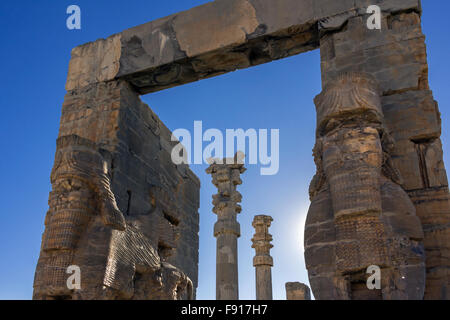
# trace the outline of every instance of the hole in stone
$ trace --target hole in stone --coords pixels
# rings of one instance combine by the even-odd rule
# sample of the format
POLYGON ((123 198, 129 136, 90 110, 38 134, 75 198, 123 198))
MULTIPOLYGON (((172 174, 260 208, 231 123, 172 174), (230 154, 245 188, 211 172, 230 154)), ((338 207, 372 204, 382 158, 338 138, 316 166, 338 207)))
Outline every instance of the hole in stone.
POLYGON ((170 224, 176 226, 178 226, 180 221, 174 217, 168 214, 164 211, 163 212, 164 218, 169 221, 170 224))

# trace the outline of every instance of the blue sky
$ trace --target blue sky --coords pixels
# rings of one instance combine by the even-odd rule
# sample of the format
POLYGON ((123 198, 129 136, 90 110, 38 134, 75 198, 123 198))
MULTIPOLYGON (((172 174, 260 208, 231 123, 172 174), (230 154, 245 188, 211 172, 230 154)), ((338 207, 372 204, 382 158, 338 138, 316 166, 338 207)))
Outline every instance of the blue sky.
MULTIPOLYGON (((0 118, 0 174, 1 215, 0 220, 0 299, 31 299, 35 265, 38 258, 50 184, 49 178, 54 156, 70 52, 73 47, 176 12, 208 2, 199 0, 159 1, 138 0, 118 1, 96 0, 57 0, 24 1, 0 1, 0 34, 2 42, 0 53, 0 106, 2 114, 0 118), (82 31, 69 31, 66 27, 66 8, 72 4, 80 5, 82 13, 82 31)), ((250 224, 255 214, 269 214, 275 218, 270 230, 274 238, 272 253, 275 263, 273 270, 274 299, 285 299, 284 283, 288 281, 307 282, 302 246, 303 223, 309 205, 308 184, 315 171, 311 150, 314 144, 315 112, 312 98, 321 91, 319 54, 319 50, 141 97, 170 129, 185 128, 193 131, 194 120, 202 120, 204 129, 249 128, 280 129, 280 172, 274 176, 260 176, 258 166, 249 166, 239 190, 243 195, 242 212, 238 218, 243 232, 239 244, 240 299, 255 299, 254 269, 252 265, 253 251, 250 240, 254 231, 250 224)), ((450 73, 448 23, 450 12, 450 2, 423 0, 423 27, 427 40, 431 87, 442 114, 445 160, 448 168, 449 135, 448 129, 450 94, 448 79, 450 73)), ((216 216, 212 213, 211 195, 216 192, 204 170, 205 165, 195 165, 191 167, 201 180, 200 234, 199 299, 215 299, 215 239, 212 234, 216 216)))

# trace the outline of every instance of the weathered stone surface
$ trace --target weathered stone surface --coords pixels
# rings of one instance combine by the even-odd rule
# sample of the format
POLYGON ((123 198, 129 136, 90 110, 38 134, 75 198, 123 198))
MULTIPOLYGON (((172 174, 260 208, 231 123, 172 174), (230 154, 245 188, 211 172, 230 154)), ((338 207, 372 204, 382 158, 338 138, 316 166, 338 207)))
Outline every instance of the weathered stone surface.
POLYGON ((402 93, 386 96, 382 98, 383 109, 386 119, 386 124, 393 137, 396 141, 396 147, 393 153, 393 161, 399 169, 404 180, 404 187, 408 190, 414 190, 423 188, 427 186, 437 186, 448 185, 446 174, 443 166, 442 151, 440 144, 439 137, 441 133, 441 122, 440 115, 437 104, 433 99, 431 91, 425 90, 418 91, 409 91, 402 93), (425 165, 424 161, 427 161, 427 149, 428 151, 429 164, 425 165), (432 181, 424 181, 425 178, 432 181), (428 177, 423 176, 425 172, 428 177))
MULTIPOLYGON (((370 0, 217 0, 198 7, 163 18, 78 47, 73 50, 66 86, 68 92, 64 101, 45 232, 35 278, 35 298, 110 299, 173 299, 194 297, 197 284, 199 181, 186 165, 174 165, 169 157, 172 148, 171 133, 151 110, 139 100, 138 94, 152 92, 283 58, 320 47, 324 93, 318 99, 318 142, 314 151, 318 172, 310 184, 311 205, 305 228, 305 257, 312 287, 318 299, 409 299, 422 297, 424 284, 423 245, 426 252, 427 277, 425 299, 448 299, 450 284, 449 248, 450 206, 447 175, 443 163, 440 114, 429 87, 425 43, 421 28, 419 0, 376 0, 382 11, 382 30, 368 30, 366 8, 374 3, 370 0), (382 263, 382 292, 365 290, 363 269, 370 263, 382 263), (62 270, 71 263, 82 266, 84 290, 77 292, 66 289, 62 270), (345 84, 349 72, 364 73, 345 84), (343 86, 327 97, 327 92, 332 92, 335 79, 343 86), (110 266, 117 262, 118 270, 110 266)), ((226 274, 223 286, 218 281, 218 298, 237 298, 237 238, 241 231, 235 216, 240 210, 240 194, 228 184, 241 181, 236 175, 218 183, 219 194, 214 197, 215 212, 220 216, 213 230, 218 239, 218 274, 226 274)), ((220 176, 230 168, 225 167, 214 173, 210 173, 220 176)))
POLYGON ((159 273, 175 267, 160 263, 162 258, 147 237, 130 223, 126 219, 117 205, 115 197, 111 190, 111 173, 107 161, 107 151, 98 147, 94 142, 75 135, 59 137, 55 162, 52 174, 53 189, 49 201, 50 209, 46 218, 46 229, 43 236, 42 249, 36 272, 34 299, 154 299, 168 297, 177 298, 193 298, 193 288, 191 280, 178 270, 177 279, 166 281, 175 281, 171 287, 164 289, 166 279, 161 279, 159 285, 154 284, 139 293, 134 290, 145 285, 141 276, 153 278, 159 273), (81 289, 69 289, 66 283, 68 276, 65 270, 72 265, 78 265, 82 274, 81 289), (159 295, 153 295, 153 290, 158 290, 159 295))
MULTIPOLYGON (((424 227, 431 224, 435 228, 448 228, 449 215, 443 212, 450 212, 448 204, 448 193, 444 195, 441 191, 449 186, 443 162, 441 143, 439 138, 441 133, 441 121, 438 106, 434 100, 428 84, 428 69, 424 36, 421 29, 420 6, 408 10, 393 10, 383 8, 382 30, 369 30, 365 27, 367 16, 362 12, 357 12, 337 28, 338 21, 331 25, 329 29, 322 29, 320 42, 322 66, 322 77, 324 86, 342 72, 364 72, 374 76, 381 88, 381 102, 386 128, 395 142, 390 153, 393 165, 399 170, 402 179, 401 186, 411 194, 426 194, 427 198, 420 202, 414 201, 418 215, 424 227), (436 202, 441 203, 442 209, 439 214, 433 213, 433 207, 436 202)), ((444 259, 440 261, 439 273, 431 274, 436 268, 427 268, 427 279, 434 279, 426 282, 425 299, 432 298, 448 299, 449 265, 444 259)), ((437 252, 446 252, 442 233, 425 233, 424 241, 428 266, 434 263, 431 257, 435 257, 437 252)), ((392 7, 400 3, 396 1, 388 1, 392 7)), ((409 227, 404 227, 413 234, 417 232, 409 227)), ((393 219, 390 223, 397 223, 393 219)))
POLYGON ((286 292, 286 299, 289 300, 311 300, 311 295, 310 290, 308 286, 302 283, 298 282, 288 282, 285 284, 286 292))
POLYGON ((243 184, 240 175, 246 171, 243 164, 243 154, 239 151, 234 158, 218 159, 209 159, 210 165, 205 172, 212 175, 212 183, 218 188, 218 193, 213 196, 213 212, 217 214, 218 219, 214 226, 214 235, 217 239, 216 262, 216 300, 239 300, 238 271, 238 263, 237 240, 240 235, 240 226, 237 220, 237 214, 241 212, 241 207, 239 204, 242 198, 241 194, 237 191, 237 185, 243 184))
POLYGON ((420 15, 414 12, 407 14, 384 15, 382 25, 382 33, 369 30, 366 26, 366 17, 358 16, 349 19, 347 27, 341 31, 324 35, 321 39, 321 45, 322 75, 324 84, 343 72, 366 72, 374 75, 379 83, 384 95, 399 93, 412 89, 417 90, 428 89, 427 76, 426 50, 420 24, 420 15))
POLYGON ((180 169, 170 161, 170 147, 161 147, 172 144, 170 132, 150 109, 140 101, 137 94, 126 82, 110 82, 91 85, 67 94, 63 107, 59 140, 52 177, 53 190, 50 196, 41 256, 36 271, 34 297, 40 299, 62 298, 67 299, 163 299, 194 298, 197 285, 198 251, 198 231, 199 181, 188 168, 180 169), (65 281, 69 275, 64 272, 69 265, 79 265, 82 275, 82 290, 68 290, 65 281))
POLYGON ((66 84, 66 89, 69 91, 78 88, 82 88, 91 84, 103 82, 114 79, 118 72, 120 66, 119 61, 121 54, 121 35, 117 34, 106 39, 102 39, 73 48, 69 67, 68 76, 66 84))
POLYGON ((425 235, 424 240, 425 250, 426 248, 427 285, 425 295, 425 299, 448 299, 450 296, 450 283, 449 279, 450 275, 448 266, 450 258, 450 243, 448 240, 450 236, 450 213, 449 209, 450 204, 448 187, 435 187, 421 190, 410 191, 409 194, 417 210, 417 214, 421 221, 425 235))
MULTIPOLYGON (((151 92, 271 61, 314 49, 319 47, 319 31, 315 26, 319 23, 322 31, 331 29, 344 24, 348 19, 366 10, 369 1, 294 0, 231 0, 223 1, 219 0, 126 30, 107 39, 103 39, 74 49, 67 85, 69 91, 91 84, 115 79, 119 77, 127 79, 131 83, 142 93, 151 92)), ((385 12, 397 12, 411 9, 420 10, 419 0, 397 1, 386 0, 377 2, 385 12)))
POLYGON ((386 118, 386 126, 393 137, 396 141, 408 139, 409 140, 418 140, 430 138, 436 138, 440 136, 441 132, 441 124, 440 113, 437 104, 433 99, 432 92, 428 90, 414 90, 402 93, 390 95, 382 97, 383 112, 386 118), (411 123, 415 124, 413 127, 411 123))
POLYGON ((405 191, 400 187, 401 177, 392 162, 390 153, 393 148, 393 143, 385 126, 380 96, 381 91, 373 77, 363 74, 349 73, 341 75, 328 84, 315 100, 318 115, 317 140, 314 150, 317 173, 311 184, 310 191, 312 201, 305 227, 305 260, 314 294, 317 299, 422 299, 425 287, 425 271, 422 228, 414 207, 405 191), (366 288, 366 269, 372 265, 378 265, 382 270, 382 289, 375 292, 366 288), (409 279, 405 285, 403 278, 406 273, 409 279), (319 231, 324 235, 318 236, 319 231))
POLYGON ((255 268, 256 290, 256 300, 273 300, 272 291, 272 278, 271 269, 273 266, 273 259, 270 255, 270 250, 273 246, 271 243, 272 239, 272 235, 269 234, 268 229, 273 221, 272 217, 264 215, 256 215, 251 225, 255 228, 255 233, 252 239, 252 246, 255 250, 255 256, 253 260, 253 264, 255 268))

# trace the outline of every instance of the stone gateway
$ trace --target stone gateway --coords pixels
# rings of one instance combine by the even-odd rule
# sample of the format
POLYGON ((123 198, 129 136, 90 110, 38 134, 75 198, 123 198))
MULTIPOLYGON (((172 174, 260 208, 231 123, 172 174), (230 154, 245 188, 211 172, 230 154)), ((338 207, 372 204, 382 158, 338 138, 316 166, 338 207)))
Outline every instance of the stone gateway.
MULTIPOLYGON (((442 154, 440 112, 429 85, 425 37, 421 30, 421 0, 216 0, 201 6, 141 25, 73 49, 67 80, 54 165, 51 175, 52 188, 34 284, 34 299, 195 299, 198 282, 199 180, 185 164, 173 164, 170 153, 177 142, 171 140, 171 133, 152 110, 139 99, 141 95, 242 69, 320 48, 323 91, 316 97, 317 127, 314 154, 317 171, 310 188, 311 203, 305 229, 305 256, 312 292, 316 299, 450 299, 450 207, 448 182, 442 154), (381 271, 381 290, 368 290, 365 283, 367 267, 377 265, 381 271), (81 273, 81 290, 69 289, 66 284, 70 266, 79 266, 81 273), (380 9, 380 28, 368 28, 368 9, 374 2, 380 9)), ((226 241, 234 245, 237 232, 226 241)), ((237 287, 230 290, 237 299, 237 287)), ((233 274, 229 283, 235 283, 233 274)))

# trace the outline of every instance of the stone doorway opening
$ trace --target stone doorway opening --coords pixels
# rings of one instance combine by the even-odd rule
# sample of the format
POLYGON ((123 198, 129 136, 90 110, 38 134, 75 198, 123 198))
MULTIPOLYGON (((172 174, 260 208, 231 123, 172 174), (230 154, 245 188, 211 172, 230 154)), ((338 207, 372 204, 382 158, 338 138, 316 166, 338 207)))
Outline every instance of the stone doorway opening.
MULTIPOLYGON (((303 228, 309 204, 308 191, 309 183, 315 171, 314 163, 310 155, 314 146, 316 114, 312 98, 321 91, 320 70, 320 52, 316 50, 310 52, 201 81, 141 96, 141 100, 146 103, 171 131, 184 128, 191 132, 193 138, 194 121, 203 120, 203 132, 212 128, 220 130, 225 135, 225 129, 280 129, 280 171, 274 176, 261 176, 260 171, 261 164, 249 165, 247 156, 246 163, 247 171, 242 175, 243 184, 238 187, 243 196, 242 206, 243 210, 238 219, 242 229, 239 241, 239 259, 240 299, 254 299, 254 268, 252 264, 253 251, 250 240, 254 231, 251 225, 254 215, 265 213, 273 215, 275 221, 271 228, 274 235, 274 248, 272 249, 275 261, 273 281, 275 299, 286 299, 284 284, 293 280, 308 283, 308 277, 305 269, 303 253, 303 228), (272 193, 271 197, 264 199, 268 192, 272 193)), ((201 183, 200 194, 200 216, 199 285, 196 296, 200 299, 207 299, 215 296, 215 242, 212 229, 216 218, 212 212, 211 195, 216 193, 210 177, 205 173, 208 163, 190 165, 190 169, 199 177, 201 183)), ((204 147, 211 143, 204 141, 204 147)))

